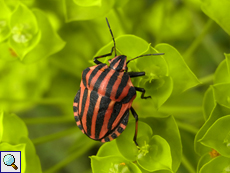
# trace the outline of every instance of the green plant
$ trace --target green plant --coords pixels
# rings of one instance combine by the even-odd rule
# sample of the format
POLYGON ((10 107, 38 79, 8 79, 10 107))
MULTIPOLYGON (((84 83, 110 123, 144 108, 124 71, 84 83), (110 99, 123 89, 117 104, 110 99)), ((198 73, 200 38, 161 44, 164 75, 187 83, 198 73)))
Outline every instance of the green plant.
MULTIPOLYGON (((18 150, 22 151, 23 155, 22 165, 24 165, 22 172, 41 172, 50 173, 54 172, 107 173, 127 173, 170 172, 185 173, 229 172, 230 168, 230 137, 229 133, 230 97, 230 55, 224 52, 229 52, 229 39, 230 29, 228 13, 230 4, 227 0, 182 0, 178 1, 162 0, 147 0, 134 2, 126 0, 91 0, 83 1, 77 0, 47 1, 43 0, 33 1, 0 0, 0 139, 0 151, 18 150), (146 88, 146 95, 151 95, 152 99, 142 100, 139 94, 132 104, 139 116, 139 123, 137 140, 139 147, 135 145, 132 140, 134 132, 134 119, 131 115, 127 128, 116 140, 103 144, 89 139, 77 128, 73 117, 72 106, 73 98, 79 88, 82 70, 93 65, 93 57, 110 52, 113 43, 104 17, 108 18, 115 37, 118 53, 126 55, 129 60, 139 55, 160 52, 166 55, 142 57, 129 63, 129 71, 145 71, 147 76, 131 79, 135 86, 146 88), (8 113, 13 112, 18 115, 8 113)), ((108 57, 101 60, 106 63, 113 57, 108 57)))

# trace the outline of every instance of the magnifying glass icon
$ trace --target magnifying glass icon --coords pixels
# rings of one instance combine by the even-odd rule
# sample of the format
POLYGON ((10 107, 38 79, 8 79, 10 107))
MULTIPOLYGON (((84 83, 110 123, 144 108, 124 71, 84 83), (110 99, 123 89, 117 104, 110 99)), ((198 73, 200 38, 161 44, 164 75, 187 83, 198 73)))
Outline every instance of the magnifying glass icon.
POLYGON ((9 154, 8 154, 4 156, 3 160, 4 164, 8 166, 12 166, 16 171, 18 168, 14 163, 15 163, 15 159, 13 155, 9 154))

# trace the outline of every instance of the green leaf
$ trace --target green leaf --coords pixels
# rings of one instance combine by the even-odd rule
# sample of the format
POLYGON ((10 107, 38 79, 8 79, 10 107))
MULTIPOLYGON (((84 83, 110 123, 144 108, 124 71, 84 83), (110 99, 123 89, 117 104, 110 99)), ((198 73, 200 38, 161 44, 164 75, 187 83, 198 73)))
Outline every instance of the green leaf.
POLYGON ((213 159, 202 167, 199 172, 200 173, 218 172, 219 173, 229 173, 230 167, 230 159, 222 156, 219 156, 213 159))
POLYGON ((101 6, 101 0, 83 0, 85 1, 79 0, 74 0, 75 3, 79 6, 85 7, 94 6, 101 6))
MULTIPOLYGON (((156 55, 154 56, 147 56, 139 58, 136 61, 136 65, 138 69, 138 71, 144 71, 146 76, 142 76, 144 77, 137 79, 139 80, 138 85, 139 86, 146 89, 146 95, 148 95, 152 96, 151 100, 147 100, 150 102, 154 105, 155 109, 159 109, 160 106, 162 106, 172 93, 173 89, 173 83, 172 78, 168 76, 168 66, 164 58, 163 57, 165 56, 156 55)), ((142 54, 154 54, 158 53, 154 48, 150 47, 149 46, 149 50, 142 54)))
POLYGON ((153 97, 147 101, 152 102, 152 104, 155 109, 159 109, 161 105, 162 106, 165 103, 172 93, 173 89, 173 83, 172 78, 168 76, 164 76, 159 79, 151 80, 143 79, 145 78, 140 79, 139 86, 144 88, 146 89, 146 93, 147 97, 149 95, 153 97))
POLYGON ((228 115, 220 118, 216 121, 213 124, 207 131, 205 135, 198 141, 200 142, 204 145, 211 148, 215 149, 217 152, 226 157, 229 157, 230 159, 230 128, 229 124, 230 120, 230 115, 228 115))
POLYGON ((203 137, 207 131, 213 124, 216 120, 226 115, 230 114, 230 110, 229 101, 230 96, 229 89, 230 83, 219 83, 221 84, 216 84, 210 87, 207 91, 204 98, 204 103, 203 105, 204 109, 205 117, 208 118, 204 125, 202 126, 196 135, 195 140, 195 151, 201 155, 202 155, 209 151, 210 150, 206 147, 197 142, 197 141, 203 137))
MULTIPOLYGON (((147 77, 146 79, 151 81, 152 80, 156 79, 160 79, 161 77, 168 76, 168 66, 164 58, 164 56, 160 55, 154 55, 150 56, 147 56, 141 57, 133 61, 136 61, 136 65, 139 70, 141 71, 145 71, 145 73, 147 77)), ((151 47, 149 47, 148 51, 143 52, 142 54, 154 54, 159 53, 157 50, 151 47)))
MULTIPOLYGON (((134 35, 123 35, 119 37, 118 37, 116 41, 118 52, 119 50, 120 54, 125 55, 129 58, 128 59, 134 58, 140 55, 143 55, 149 48, 149 44, 143 39, 134 35)), ((129 66, 132 62, 133 63, 137 60, 135 60, 131 62, 130 61, 129 66)))
POLYGON ((4 41, 6 39, 10 36, 9 21, 9 20, 11 13, 10 9, 7 6, 4 2, 4 1, 1 0, 0 3, 0 42, 4 41))
POLYGON ((22 161, 21 163, 22 167, 22 172, 27 172, 42 173, 41 168, 40 161, 37 155, 36 156, 36 151, 34 146, 32 142, 29 140, 28 136, 28 132, 27 128, 25 124, 19 117, 14 114, 9 114, 2 112, 0 112, 0 121, 1 119, 0 128, 0 151, 21 151, 21 155, 22 161))
MULTIPOLYGON (((127 127, 117 139, 116 138, 117 146, 121 154, 127 159, 131 161, 135 161, 138 153, 138 151, 137 147, 134 142, 133 139, 135 132, 135 123, 131 121, 130 121, 127 126, 127 127)), ((138 123, 138 127, 137 142, 140 146, 144 140, 148 143, 152 135, 152 131, 151 129, 146 123, 139 121, 138 123)))
POLYGON ((137 138, 137 142, 139 146, 140 147, 141 147, 147 143, 149 143, 153 135, 153 132, 150 126, 147 124, 141 121, 138 121, 138 131, 137 138))
POLYGON ((12 145, 8 143, 4 142, 0 143, 0 151, 21 151, 21 172, 24 173, 26 169, 27 164, 26 159, 27 159, 26 156, 26 151, 25 153, 26 148, 26 144, 23 143, 23 144, 12 145))
POLYGON ((149 171, 166 170, 171 170, 172 164, 172 160, 171 156, 170 147, 166 140, 161 137, 157 135, 154 135, 149 142, 142 146, 140 148, 137 161, 140 166, 145 169, 149 171))
POLYGON ((210 161, 211 161, 212 158, 210 157, 209 153, 205 154, 204 154, 200 159, 198 163, 197 170, 199 171, 201 168, 202 167, 210 161))
POLYGON ((127 160, 122 157, 117 156, 99 157, 95 156, 91 156, 91 165, 93 172, 94 173, 141 173, 140 169, 137 166, 137 165, 132 162, 127 160))
POLYGON ((26 23, 27 25, 26 29, 28 29, 33 34, 37 33, 38 31, 38 27, 35 16, 33 14, 31 10, 25 5, 21 3, 17 6, 17 7, 13 12, 11 16, 10 23, 11 30, 14 26, 15 26, 26 23))
POLYGON ((218 1, 214 0, 201 0, 201 8, 206 15, 207 15, 223 28, 230 36, 230 22, 229 13, 230 1, 226 0, 222 0, 218 1))
POLYGON ((32 172, 35 173, 42 173, 40 161, 37 155, 36 154, 35 148, 31 141, 27 138, 21 138, 20 142, 22 143, 16 145, 12 145, 8 143, 2 142, 4 143, 0 143, 0 150, 3 151, 21 151, 21 172, 28 173, 32 172))
POLYGON ((205 120, 207 120, 209 116, 210 116, 212 112, 215 107, 216 103, 216 100, 214 95, 214 91, 212 86, 210 86, 205 93, 203 101, 203 111, 205 120))
POLYGON ((214 78, 214 82, 215 84, 220 83, 230 83, 230 54, 225 54, 225 60, 222 61, 217 68, 215 72, 214 78))
POLYGON ((112 140, 111 142, 104 143, 99 149, 97 153, 98 158, 99 157, 114 156, 122 156, 118 149, 116 142, 116 140, 112 140))
POLYGON ((204 125, 200 128, 195 137, 195 145, 194 143, 195 150, 198 154, 202 155, 205 154, 210 151, 210 148, 208 148, 205 146, 204 146, 199 142, 198 142, 205 134, 215 121, 220 118, 226 115, 230 114, 230 109, 222 106, 221 105, 217 103, 211 113, 211 114, 208 118, 204 125))
POLYGON ((229 86, 230 88, 230 83, 220 83, 222 84, 217 84, 213 85, 213 88, 216 101, 220 104, 226 107, 230 108, 230 93, 229 86))
MULTIPOLYGON (((116 43, 116 49, 118 53, 118 54, 125 55, 126 55, 128 60, 136 57, 140 55, 142 55, 149 49, 149 45, 146 41, 141 38, 134 35, 124 35, 120 36, 115 39, 116 43)), ((109 53, 111 50, 113 46, 113 42, 112 41, 106 45, 99 50, 94 57, 109 53)), ((114 52, 112 56, 113 57, 110 57, 104 58, 103 62, 107 62, 108 60, 109 59, 114 58, 114 52)), ((132 66, 132 64, 136 64, 137 61, 136 60, 129 62, 129 66, 132 66)), ((147 57, 142 57, 145 58, 147 57)), ((136 67, 135 68, 136 70, 136 67)))
POLYGON ((199 84, 200 84, 199 80, 197 78, 194 74, 189 68, 184 61, 182 57, 177 50, 173 47, 167 44, 158 44, 155 48, 159 51, 157 52, 165 53, 164 57, 168 65, 169 71, 169 76, 172 77, 173 81, 173 94, 178 94, 182 92, 199 84))
MULTIPOLYGON (((171 170, 160 170, 151 172, 152 173, 173 173, 173 171, 171 170)), ((143 172, 141 173, 150 173, 150 172, 146 170, 141 167, 138 168, 143 172)))
POLYGON ((12 14, 10 21, 11 36, 9 40, 10 47, 13 49, 20 58, 22 60, 27 53, 36 45, 40 38, 40 31, 39 33, 37 22, 35 17, 31 10, 23 4, 19 4, 15 10, 12 14))
POLYGON ((24 57, 23 62, 25 63, 29 63, 37 61, 40 59, 45 58, 61 50, 65 45, 65 43, 58 35, 53 29, 45 14, 41 11, 36 9, 37 10, 33 10, 34 14, 36 17, 39 28, 40 29, 41 37, 39 41, 35 47, 24 57))
MULTIPOLYGON (((88 5, 82 6, 83 1, 82 3, 81 1, 81 6, 76 4, 76 2, 77 1, 79 5, 80 0, 75 0, 75 1, 71 0, 64 0, 64 4, 65 16, 66 21, 68 22, 76 20, 89 20, 100 17, 104 16, 110 11, 113 6, 115 1, 113 0, 108 1, 106 0, 101 0, 101 4, 100 6, 96 5, 98 6, 86 6, 88 5)), ((99 0, 93 2, 93 0, 89 0, 86 2, 96 3, 97 5, 99 0)), ((86 4, 85 2, 84 4, 86 4)))
POLYGON ((167 117, 159 117, 161 118, 150 117, 141 119, 141 121, 145 122, 146 123, 152 128, 153 134, 154 135, 158 135, 165 139, 169 145, 170 146, 172 161, 172 168, 173 172, 176 172, 180 165, 182 157, 182 147, 180 135, 178 127, 174 118, 172 117, 174 116, 169 116, 167 117))
POLYGON ((197 142, 200 139, 204 136, 206 132, 212 125, 215 121, 223 116, 230 114, 230 106, 229 102, 230 94, 229 89, 230 83, 220 83, 212 86, 206 91, 203 104, 204 112, 205 117, 207 120, 203 126, 200 129, 196 135, 195 140, 195 151, 201 155, 202 155, 207 152, 208 152, 209 149, 206 147, 197 142))
POLYGON ((0 59, 4 60, 5 61, 16 61, 18 60, 18 56, 12 48, 10 48, 9 44, 7 42, 4 42, 0 43, 0 48, 1 54, 0 59))
POLYGON ((27 128, 25 124, 17 115, 13 114, 9 114, 2 112, 0 112, 0 116, 1 124, 0 128, 1 134, 0 142, 5 142, 13 144, 18 144, 20 139, 23 137, 28 137, 28 133, 27 128))
POLYGON ((26 171, 24 172, 29 173, 42 173, 42 171, 39 157, 38 156, 36 153, 35 147, 34 146, 30 139, 28 138, 23 137, 22 139, 21 137, 20 143, 26 144, 25 147, 25 151, 24 151, 26 158, 26 171))

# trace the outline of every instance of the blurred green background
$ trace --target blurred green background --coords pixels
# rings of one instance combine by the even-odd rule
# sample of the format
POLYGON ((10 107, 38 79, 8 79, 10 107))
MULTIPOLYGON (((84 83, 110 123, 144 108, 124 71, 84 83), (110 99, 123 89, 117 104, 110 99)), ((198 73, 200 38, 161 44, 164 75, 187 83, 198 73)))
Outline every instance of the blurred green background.
MULTIPOLYGON (((73 99, 79 88, 82 70, 93 65, 93 58, 101 48, 112 41, 105 19, 106 16, 109 21, 115 38, 127 34, 135 35, 145 40, 153 46, 159 43, 168 43, 179 51, 190 68, 202 83, 202 84, 179 95, 172 97, 159 109, 158 113, 173 115, 177 121, 181 134, 183 149, 183 158, 178 173, 189 172, 196 169, 199 157, 194 151, 193 141, 196 133, 204 122, 202 111, 202 101, 204 93, 212 81, 212 76, 220 62, 224 59, 224 54, 230 51, 229 37, 227 33, 201 10, 202 1, 196 0, 140 0, 135 2, 130 0, 113 0, 109 1, 103 0, 92 1, 64 0, 32 0, 28 1, 0 0, 0 109, 6 112, 15 113, 26 123, 29 133, 29 137, 34 144, 41 163, 42 169, 46 173, 51 172, 70 173, 74 172, 87 173, 91 172, 89 156, 94 155, 102 144, 88 139, 77 127, 74 120, 72 108, 73 99), (22 24, 29 23, 29 25, 18 25, 22 24)), ((158 112, 149 104, 149 108, 138 98, 133 104, 140 117, 146 114, 158 112)))

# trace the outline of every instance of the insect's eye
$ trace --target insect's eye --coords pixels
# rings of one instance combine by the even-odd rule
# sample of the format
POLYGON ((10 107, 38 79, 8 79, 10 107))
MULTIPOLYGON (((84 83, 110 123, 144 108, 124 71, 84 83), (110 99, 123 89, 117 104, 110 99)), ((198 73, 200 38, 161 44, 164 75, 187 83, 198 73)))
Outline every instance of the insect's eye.
POLYGON ((111 62, 111 59, 109 59, 108 62, 111 62))

